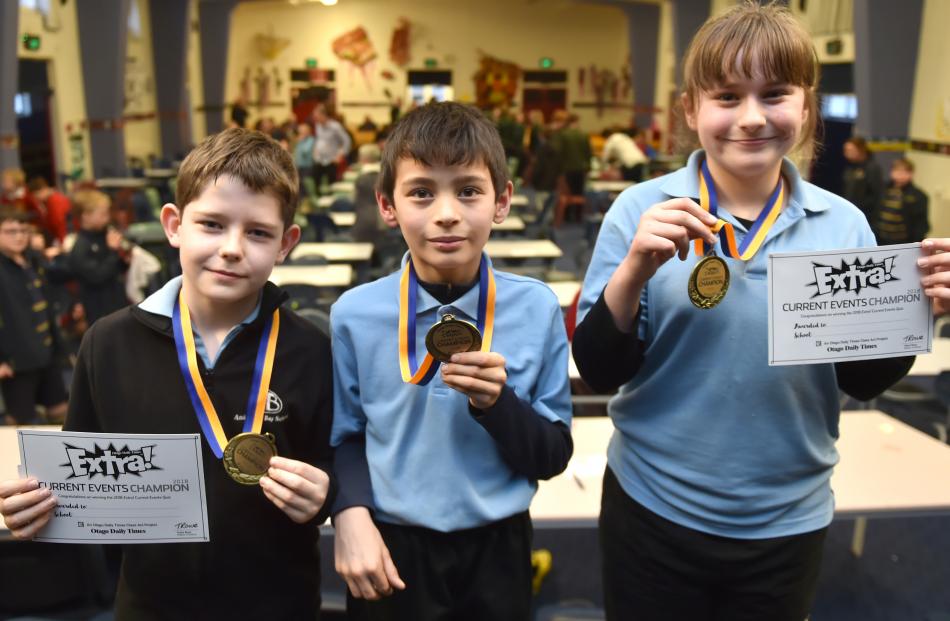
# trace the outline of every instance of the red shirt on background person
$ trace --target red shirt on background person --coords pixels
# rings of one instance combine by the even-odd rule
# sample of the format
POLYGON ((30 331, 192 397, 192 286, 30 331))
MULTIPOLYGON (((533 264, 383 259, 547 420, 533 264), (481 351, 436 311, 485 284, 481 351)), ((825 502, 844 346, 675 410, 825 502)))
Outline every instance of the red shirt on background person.
POLYGON ((50 236, 61 243, 69 231, 68 220, 72 205, 68 197, 54 188, 49 186, 48 182, 42 177, 35 177, 28 183, 29 191, 41 207, 42 219, 39 225, 48 232, 50 236))

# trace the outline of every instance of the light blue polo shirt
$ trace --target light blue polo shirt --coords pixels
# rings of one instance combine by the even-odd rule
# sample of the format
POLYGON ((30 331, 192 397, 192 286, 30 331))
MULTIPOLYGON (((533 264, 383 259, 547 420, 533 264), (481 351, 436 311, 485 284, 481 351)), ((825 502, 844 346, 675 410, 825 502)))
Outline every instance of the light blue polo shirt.
MULTIPOLYGON (((348 437, 364 434, 377 519, 389 523, 420 526, 446 532, 481 526, 527 510, 538 484, 513 472, 503 459, 493 438, 470 414, 467 396, 445 385, 438 372, 425 387, 402 382, 398 354, 399 272, 345 292, 331 308, 334 379, 334 417, 330 444, 337 447, 348 437)), ((570 425, 571 411, 568 372, 568 348, 562 314, 556 296, 545 284, 533 279, 496 271, 495 325, 491 349, 505 357, 509 386, 544 418, 570 425)), ((477 285, 449 305, 442 305, 420 286, 418 290, 416 349, 420 362, 426 353, 424 341, 427 330, 446 312, 475 323, 479 291, 477 285)))
MULTIPOLYGON (((834 445, 838 434, 839 409, 837 384, 833 364, 768 367, 767 318, 767 258, 770 253, 874 246, 876 241, 863 214, 850 203, 803 180, 788 159, 781 169, 790 186, 790 197, 758 253, 748 262, 726 258, 732 278, 725 300, 710 311, 694 308, 687 295, 687 278, 698 259, 693 253, 684 261, 675 258, 663 264, 644 290, 638 334, 646 346, 643 366, 609 403, 608 410, 615 428, 608 450, 608 463, 627 494, 658 515, 689 528, 733 538, 767 538, 807 532, 826 526, 832 520, 834 504, 829 482, 838 455, 834 445)), ((654 204, 676 197, 698 197, 698 169, 703 153, 693 152, 684 169, 628 189, 619 196, 605 217, 582 289, 578 318, 585 316, 630 248, 641 215, 654 204)), ((734 225, 739 243, 748 230, 722 208, 719 215, 734 225)), ((717 255, 725 256, 717 244, 717 255)))
MULTIPOLYGON (((151 313, 171 318, 182 286, 182 275, 171 279, 160 289, 151 295, 139 304, 139 308, 151 313)), ((257 318, 261 307, 260 295, 257 304, 250 314, 240 323, 232 328, 222 342, 213 361, 208 357, 207 350, 199 333, 194 331, 196 353, 201 357, 206 369, 213 369, 217 360, 225 349, 243 329, 257 318)))

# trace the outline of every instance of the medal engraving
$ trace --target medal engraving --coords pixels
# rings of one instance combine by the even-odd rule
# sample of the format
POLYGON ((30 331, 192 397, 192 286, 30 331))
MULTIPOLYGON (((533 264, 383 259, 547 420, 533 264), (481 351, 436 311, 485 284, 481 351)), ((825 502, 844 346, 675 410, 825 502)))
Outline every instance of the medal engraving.
POLYGON ((225 448, 223 456, 223 464, 229 476, 238 483, 249 485, 256 485, 269 468, 270 459, 278 454, 273 434, 242 433, 232 438, 225 448))
POLYGON ((728 266, 724 260, 714 255, 708 255, 699 261, 693 269, 690 275, 688 285, 689 298, 694 305, 701 309, 709 309, 715 307, 724 298, 730 283, 730 275, 728 266))
POLYGON ((441 321, 432 326, 426 336, 426 347, 429 353, 437 360, 441 362, 448 362, 452 354, 480 350, 482 343, 481 335, 476 327, 468 322, 456 319, 452 314, 446 314, 441 321))

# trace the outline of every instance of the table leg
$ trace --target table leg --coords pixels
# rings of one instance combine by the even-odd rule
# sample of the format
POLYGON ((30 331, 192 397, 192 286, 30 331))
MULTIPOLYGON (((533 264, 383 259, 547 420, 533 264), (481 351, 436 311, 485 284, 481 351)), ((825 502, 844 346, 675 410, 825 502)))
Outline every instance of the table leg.
POLYGON ((859 516, 855 521, 851 547, 851 552, 856 558, 860 558, 862 556, 864 547, 867 524, 867 518, 864 516, 859 516))

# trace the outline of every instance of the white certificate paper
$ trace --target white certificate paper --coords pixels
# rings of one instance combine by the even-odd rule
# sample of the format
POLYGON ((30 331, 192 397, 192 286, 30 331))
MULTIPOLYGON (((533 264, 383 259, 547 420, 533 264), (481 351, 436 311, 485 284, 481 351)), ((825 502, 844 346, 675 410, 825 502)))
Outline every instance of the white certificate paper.
POLYGON ((802 253, 777 253, 769 256, 768 279, 769 311, 769 365, 806 364, 851 361, 912 355, 931 351, 933 331, 931 304, 921 288, 919 271, 915 261, 921 256, 920 243, 878 247, 802 253))
POLYGON ((34 477, 57 497, 58 504, 50 521, 35 537, 35 541, 65 543, 165 543, 209 541, 209 534, 200 436, 196 434, 177 435, 109 434, 30 430, 18 430, 21 476, 34 477))

